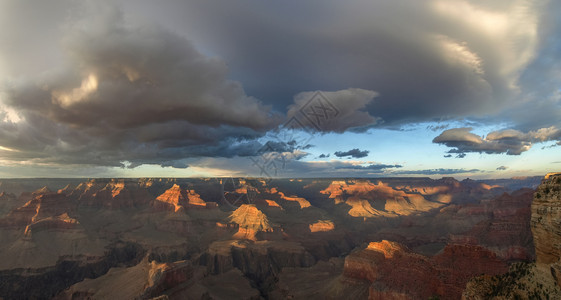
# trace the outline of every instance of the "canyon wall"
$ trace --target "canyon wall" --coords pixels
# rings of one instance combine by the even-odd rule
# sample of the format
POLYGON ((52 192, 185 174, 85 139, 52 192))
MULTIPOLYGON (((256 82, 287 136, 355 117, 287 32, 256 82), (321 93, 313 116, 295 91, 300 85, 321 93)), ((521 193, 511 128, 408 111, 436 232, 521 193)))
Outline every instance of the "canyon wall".
POLYGON ((536 252, 536 261, 538 265, 548 266, 558 285, 561 285, 561 184, 561 173, 549 173, 543 180, 540 186, 537 188, 532 205, 532 213, 531 222, 532 230, 536 252))

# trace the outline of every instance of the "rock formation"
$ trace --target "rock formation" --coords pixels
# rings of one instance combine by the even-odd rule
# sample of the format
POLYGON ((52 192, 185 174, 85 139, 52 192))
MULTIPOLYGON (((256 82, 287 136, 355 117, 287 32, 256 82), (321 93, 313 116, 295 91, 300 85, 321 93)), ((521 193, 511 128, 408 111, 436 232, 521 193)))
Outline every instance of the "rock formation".
MULTIPOLYGON (((535 192, 531 206, 531 228, 535 247, 536 263, 518 263, 512 265, 508 273, 495 276, 481 276, 471 279, 462 295, 462 299, 561 299, 561 260, 561 248, 560 244, 561 236, 560 222, 561 218, 561 173, 551 173, 546 175, 535 192)), ((506 202, 502 209, 501 215, 513 207, 506 202)))
POLYGON ((116 299, 148 299, 160 295, 165 291, 177 286, 188 281, 193 278, 194 272, 193 266, 188 262, 184 261, 180 261, 172 263, 158 263, 154 261, 149 262, 146 258, 135 266, 128 268, 113 268, 106 274, 96 279, 87 279, 74 285, 56 297, 56 299, 107 299, 111 298, 116 299))
MULTIPOLYGON (((228 299, 232 294, 244 299, 328 298, 335 299, 386 299, 397 298, 458 297, 470 277, 482 273, 492 275, 505 271, 507 261, 532 259, 534 253, 528 250, 532 243, 529 227, 531 190, 512 191, 500 185, 502 181, 486 183, 470 180, 414 178, 346 179, 277 179, 270 181, 255 179, 234 179, 231 184, 217 178, 145 178, 141 179, 74 179, 0 180, 0 187, 10 188, 0 196, 0 240, 0 297, 7 299, 67 297, 80 298, 111 298, 228 299)), ((547 222, 555 217, 544 217, 542 225, 545 239, 556 238, 547 222)), ((556 253, 555 243, 544 243, 539 253, 556 253)), ((549 216, 553 211, 545 201, 539 211, 549 216)))
POLYGON ((345 260, 345 265, 343 273, 344 278, 365 280, 371 283, 369 291, 369 299, 426 299, 437 296, 443 299, 459 299, 465 285, 471 277, 481 274, 501 274, 508 270, 506 263, 497 258, 494 253, 478 246, 460 245, 448 245, 442 253, 431 258, 411 252, 410 250, 397 243, 384 240, 370 243, 365 249, 351 253, 345 260))
POLYGON ((310 230, 312 233, 315 232, 322 232, 331 231, 335 229, 335 226, 333 222, 329 220, 320 220, 316 222, 309 225, 310 230))
POLYGON ((175 212, 184 211, 184 206, 187 202, 184 191, 180 187, 179 185, 175 184, 167 190, 153 201, 153 207, 157 210, 166 210, 170 209, 175 212))
POLYGON ((546 175, 541 185, 537 188, 532 205, 532 212, 531 223, 536 251, 536 260, 538 265, 547 265, 551 269, 551 273, 561 287, 561 196, 561 173, 551 173, 546 175))
POLYGON ((41 193, 43 194, 38 194, 31 200, 24 205, 12 211, 4 218, 0 222, 4 226, 23 227, 39 221, 46 218, 58 216, 60 215, 74 212, 75 206, 72 201, 62 194, 52 193, 41 193))
POLYGON ((330 186, 320 192, 320 193, 328 195, 330 199, 334 199, 334 204, 345 203, 351 207, 348 214, 354 217, 372 218, 379 217, 388 217, 405 215, 409 215, 413 213, 425 212, 442 206, 444 204, 426 200, 423 195, 417 192, 407 192, 406 190, 396 189, 381 181, 376 184, 366 180, 362 180, 353 182, 341 181, 333 181, 330 186))
POLYGON ((254 205, 247 204, 243 204, 231 214, 229 218, 230 222, 237 224, 239 228, 238 232, 233 237, 240 239, 245 239, 256 240, 257 233, 262 232, 272 232, 273 228, 270 223, 266 215, 262 212, 254 205))

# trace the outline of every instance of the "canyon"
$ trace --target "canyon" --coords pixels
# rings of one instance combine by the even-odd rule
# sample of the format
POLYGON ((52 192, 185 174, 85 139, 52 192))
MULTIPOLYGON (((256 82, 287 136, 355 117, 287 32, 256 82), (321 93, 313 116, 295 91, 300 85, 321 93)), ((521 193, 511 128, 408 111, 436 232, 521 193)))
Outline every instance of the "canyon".
POLYGON ((533 177, 488 181, 418 178, 329 179, 188 178, 92 179, 0 179, 0 297, 4 299, 97 299, 118 298, 133 299, 320 299, 458 299, 474 299, 505 283, 501 278, 513 272, 513 266, 535 264, 528 272, 551 277, 549 291, 553 293, 561 279, 561 234, 558 223, 561 218, 559 193, 561 185, 559 174, 551 174, 541 182, 533 177))

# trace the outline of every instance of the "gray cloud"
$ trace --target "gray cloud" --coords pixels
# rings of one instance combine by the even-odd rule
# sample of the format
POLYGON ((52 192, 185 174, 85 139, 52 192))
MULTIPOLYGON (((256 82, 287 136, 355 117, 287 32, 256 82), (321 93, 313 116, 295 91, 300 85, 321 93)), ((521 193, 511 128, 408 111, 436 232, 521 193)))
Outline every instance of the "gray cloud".
POLYGON ((500 166, 495 170, 503 171, 508 169, 508 167, 504 166, 500 166))
POLYGON ((553 126, 548 128, 543 128, 525 133, 520 131, 510 129, 504 130, 494 131, 490 133, 484 138, 478 135, 471 133, 472 128, 456 128, 447 130, 443 132, 438 136, 433 139, 433 143, 442 144, 452 148, 448 153, 457 153, 460 155, 470 152, 493 154, 505 153, 509 155, 518 155, 530 149, 533 144, 548 141, 557 140, 561 140, 561 131, 553 126))
MULTIPOLYGON (((355 87, 378 92, 380 96, 366 106, 364 111, 374 118, 380 117, 386 126, 411 122, 455 117, 487 116, 512 105, 511 100, 517 93, 517 79, 533 58, 539 42, 539 20, 543 7, 539 3, 522 0, 494 2, 470 2, 462 0, 419 2, 354 1, 342 3, 331 1, 314 1, 306 3, 292 0, 283 2, 283 7, 246 1, 225 3, 217 0, 197 0, 175 5, 175 9, 188 14, 180 21, 170 21, 170 26, 185 28, 202 28, 196 37, 206 48, 214 49, 229 62, 236 77, 243 81, 248 92, 262 99, 270 99, 278 110, 283 110, 292 96, 302 91, 317 90, 338 90, 355 87)), ((157 18, 165 13, 155 5, 145 4, 157 18)))
MULTIPOLYGON (((0 81, 0 154, 3 159, 38 164, 121 166, 125 160, 130 168, 146 163, 182 167, 193 164, 185 158, 202 156, 219 157, 253 156, 263 147, 262 136, 283 121, 276 112, 288 110, 288 116, 308 121, 300 110, 313 91, 322 91, 338 111, 338 116, 321 122, 320 126, 304 125, 323 132, 364 131, 374 126, 396 129, 418 122, 466 119, 486 124, 497 122, 512 125, 510 130, 497 131, 484 138, 457 128, 444 131, 434 142, 454 148, 448 151, 460 159, 470 152, 520 154, 537 142, 560 140, 558 134, 549 131, 561 128, 560 53, 561 3, 519 0, 498 2, 454 0, 388 2, 384 1, 284 1, 282 5, 244 0, 236 1, 200 0, 159 3, 148 0, 128 1, 124 0, 106 1, 99 5, 63 0, 36 3, 10 0, 0 3, 0 81)), ((294 147, 286 141, 277 151, 294 152, 294 147)), ((444 124, 427 129, 442 130, 449 128, 444 124)))
POLYGON ((340 157, 344 157, 349 156, 355 158, 360 158, 368 156, 369 151, 367 150, 361 150, 357 148, 352 149, 347 151, 336 151, 334 154, 335 156, 340 157))
POLYGON ((35 162, 113 166, 121 166, 123 161, 130 161, 132 168, 146 162, 166 166, 188 167, 174 160, 195 156, 219 156, 254 155, 261 145, 253 140, 280 123, 281 118, 256 99, 246 95, 240 83, 227 79, 227 67, 223 61, 203 55, 188 41, 174 33, 154 24, 132 23, 125 19, 121 10, 97 7, 83 19, 67 27, 62 43, 63 67, 27 80, 13 81, 4 88, 3 105, 17 112, 19 120, 8 120, 5 116, 0 124, 0 145, 11 150, 2 150, 3 157, 13 160, 31 160, 35 162))
POLYGON ((433 125, 427 126, 427 129, 429 129, 433 131, 440 131, 446 129, 451 125, 448 124, 444 124, 440 125, 433 125))
POLYGON ((221 158, 203 158, 196 161, 190 161, 190 166, 197 167, 208 168, 218 170, 225 170, 226 176, 265 176, 269 175, 279 177, 357 177, 382 176, 393 175, 392 169, 400 168, 400 165, 386 164, 368 161, 342 161, 338 160, 324 161, 312 161, 294 160, 290 159, 286 160, 284 165, 280 163, 268 165, 257 165, 253 163, 255 161, 239 160, 233 160, 221 158), (231 175, 228 170, 235 170, 231 175), (268 173, 262 173, 263 170, 268 173))
POLYGON ((288 119, 294 118, 298 120, 299 124, 303 127, 317 131, 328 132, 337 132, 341 133, 348 130, 363 131, 369 127, 375 125, 378 119, 372 116, 363 109, 378 95, 376 92, 362 89, 347 89, 331 92, 322 91, 310 92, 304 92, 297 94, 294 98, 294 104, 290 106, 287 115, 288 119))
POLYGON ((392 168, 400 168, 403 166, 399 165, 395 165, 379 164, 371 164, 367 165, 350 165, 335 167, 338 169, 345 169, 366 170, 377 170, 379 171, 392 168))
POLYGON ((450 175, 454 174, 471 173, 482 172, 481 170, 477 169, 448 169, 440 168, 438 169, 413 170, 398 171, 392 172, 393 174, 400 175, 450 175))

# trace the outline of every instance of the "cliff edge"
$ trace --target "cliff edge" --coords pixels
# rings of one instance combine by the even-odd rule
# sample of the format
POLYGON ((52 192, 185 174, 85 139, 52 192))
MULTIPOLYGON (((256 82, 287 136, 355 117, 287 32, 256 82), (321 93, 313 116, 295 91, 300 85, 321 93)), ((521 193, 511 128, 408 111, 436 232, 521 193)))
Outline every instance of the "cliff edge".
POLYGON ((532 205, 531 227, 534 238, 536 253, 536 262, 539 267, 549 267, 554 278, 557 284, 561 286, 561 185, 561 173, 548 173, 536 191, 532 205))

